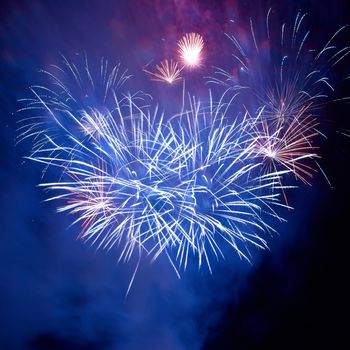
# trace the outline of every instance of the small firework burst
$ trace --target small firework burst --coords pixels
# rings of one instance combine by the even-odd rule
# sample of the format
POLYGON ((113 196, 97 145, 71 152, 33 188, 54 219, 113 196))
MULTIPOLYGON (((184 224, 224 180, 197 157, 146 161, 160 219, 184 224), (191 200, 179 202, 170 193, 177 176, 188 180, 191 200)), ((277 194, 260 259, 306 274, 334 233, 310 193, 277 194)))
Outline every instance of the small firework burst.
POLYGON ((181 73, 183 67, 179 67, 178 63, 172 60, 166 60, 168 59, 161 61, 159 65, 156 65, 155 72, 152 72, 144 69, 145 72, 151 76, 151 80, 158 81, 170 84, 174 84, 182 80, 181 73))
POLYGON ((300 180, 305 184, 310 184, 309 179, 317 169, 309 164, 308 160, 318 158, 317 148, 313 143, 315 137, 320 136, 316 128, 318 124, 314 118, 299 115, 288 123, 281 122, 273 123, 265 118, 260 121, 254 126, 255 130, 256 143, 255 147, 256 151, 255 155, 262 158, 262 162, 264 165, 264 172, 268 173, 286 170, 292 173, 296 178, 300 180))
POLYGON ((201 54, 203 50, 204 46, 204 42, 203 38, 200 34, 191 32, 186 34, 179 40, 178 45, 178 51, 181 58, 185 66, 192 68, 200 66, 202 59, 201 54))

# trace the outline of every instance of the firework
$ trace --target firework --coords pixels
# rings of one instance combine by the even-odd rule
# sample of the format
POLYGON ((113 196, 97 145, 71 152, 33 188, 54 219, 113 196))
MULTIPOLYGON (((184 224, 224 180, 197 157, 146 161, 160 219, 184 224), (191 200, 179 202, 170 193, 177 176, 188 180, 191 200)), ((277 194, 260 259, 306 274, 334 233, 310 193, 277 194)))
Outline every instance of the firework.
MULTIPOLYGON (((26 112, 32 112, 34 107, 50 118, 50 129, 37 125, 42 130, 34 133, 28 131, 23 134, 39 140, 29 158, 52 168, 59 169, 58 180, 40 184, 47 190, 54 193, 49 199, 60 201, 59 211, 69 213, 76 217, 73 223, 81 225, 80 238, 105 249, 119 247, 119 260, 128 261, 134 254, 150 256, 152 261, 165 254, 176 270, 187 267, 191 256, 197 256, 199 267, 204 263, 211 269, 212 260, 225 255, 225 245, 231 247, 242 257, 249 260, 249 245, 266 248, 265 233, 275 231, 264 220, 262 213, 281 219, 272 208, 279 203, 279 194, 265 189, 276 187, 279 182, 279 174, 271 172, 262 176, 251 177, 254 170, 261 166, 259 162, 251 161, 255 144, 247 132, 249 120, 227 115, 235 95, 228 99, 224 94, 217 104, 210 98, 210 104, 204 107, 192 97, 188 108, 183 105, 182 112, 165 122, 162 115, 150 109, 140 96, 120 93, 121 99, 117 98, 118 93, 114 91, 114 107, 110 110, 105 107, 73 110, 76 104, 65 105, 58 100, 65 94, 45 88, 52 93, 41 95, 35 93, 26 112), (51 95, 56 97, 53 104, 51 95)), ((63 92, 68 90, 60 86, 63 92)))
POLYGON ((297 117, 301 113, 317 115, 321 107, 327 100, 334 89, 331 84, 328 76, 331 68, 343 60, 350 52, 349 47, 338 47, 335 42, 337 38, 346 27, 341 27, 326 43, 320 50, 313 49, 308 42, 312 32, 307 29, 305 23, 307 15, 299 11, 291 24, 284 23, 281 25, 272 20, 273 12, 270 8, 264 22, 255 22, 251 18, 246 31, 248 36, 243 39, 235 35, 227 34, 234 47, 233 56, 235 60, 233 70, 229 72, 219 68, 216 75, 210 81, 241 92, 249 101, 248 105, 252 113, 259 108, 264 107, 264 113, 266 118, 277 120, 283 119, 289 121, 297 117))
MULTIPOLYGON (((63 67, 55 66, 44 72, 51 83, 31 87, 32 97, 23 101, 27 105, 19 111, 24 114, 19 131, 19 140, 32 139, 33 147, 29 159, 44 164, 44 173, 51 169, 50 176, 56 176, 54 181, 44 182, 40 185, 52 194, 48 199, 60 202, 58 211, 69 213, 76 218, 72 222, 81 226, 80 238, 104 249, 117 249, 120 261, 128 261, 135 255, 140 259, 145 256, 154 261, 160 256, 166 256, 177 273, 195 260, 199 267, 205 264, 211 270, 213 261, 225 256, 228 248, 232 249, 242 258, 250 260, 250 246, 267 247, 266 235, 275 231, 270 225, 270 217, 283 221, 276 208, 289 207, 283 189, 291 187, 287 182, 292 176, 304 184, 310 184, 317 165, 318 149, 315 144, 320 133, 315 115, 332 87, 323 70, 316 68, 325 61, 334 66, 350 52, 348 48, 336 48, 333 42, 342 29, 335 33, 319 52, 306 49, 309 31, 303 32, 305 15, 299 13, 290 32, 285 24, 273 31, 269 11, 262 30, 257 31, 251 19, 249 29, 250 37, 247 43, 242 43, 234 36, 230 36, 236 51, 234 55, 241 75, 235 77, 222 69, 218 70, 219 76, 211 80, 227 88, 216 100, 209 91, 207 102, 200 102, 194 97, 185 98, 185 89, 179 113, 173 116, 165 116, 152 106, 153 97, 140 92, 132 93, 125 90, 125 84, 129 77, 118 65, 110 67, 105 59, 94 72, 85 59, 82 65, 63 60, 63 67)), ((190 32, 178 41, 179 54, 185 67, 197 67, 201 64, 204 45, 203 36, 190 32)), ((180 80, 183 67, 173 60, 164 60, 151 71, 144 70, 153 80, 174 84, 180 80)))
POLYGON ((149 70, 144 69, 144 71, 150 75, 152 80, 163 82, 170 84, 173 84, 177 82, 181 81, 181 72, 183 68, 184 67, 179 67, 178 63, 172 60, 168 61, 169 60, 165 60, 161 61, 160 65, 156 65, 155 72, 147 71, 149 70))
POLYGON ((184 198, 188 198, 181 210, 185 216, 180 218, 187 235, 178 235, 180 240, 177 249, 177 255, 180 259, 179 263, 186 267, 189 250, 199 256, 199 266, 204 259, 210 269, 211 256, 216 259, 220 256, 224 257, 225 243, 234 248, 239 256, 249 260, 249 246, 254 245, 261 248, 267 248, 263 233, 275 231, 265 221, 261 213, 267 216, 271 215, 278 219, 282 220, 273 209, 274 205, 281 205, 278 199, 280 194, 265 190, 275 188, 279 182, 279 173, 271 173, 260 176, 250 176, 262 165, 258 162, 249 161, 254 151, 254 144, 246 132, 249 127, 249 119, 244 118, 230 117, 227 113, 227 107, 221 100, 215 106, 211 103, 209 107, 201 107, 199 102, 192 100, 190 109, 172 120, 174 127, 182 137, 181 144, 187 146, 188 158, 180 174, 180 182, 186 185, 186 194, 184 198))
POLYGON ((178 51, 181 59, 184 65, 193 68, 200 66, 202 61, 202 53, 204 46, 204 42, 203 38, 200 34, 196 33, 187 33, 179 40, 178 45, 178 51))
POLYGON ((298 179, 304 183, 310 185, 309 179, 316 172, 316 167, 309 164, 310 160, 314 160, 319 157, 318 152, 318 147, 314 145, 316 137, 320 135, 317 130, 318 123, 313 117, 305 117, 303 112, 288 123, 281 121, 274 123, 264 116, 264 111, 262 110, 252 127, 253 131, 253 137, 256 141, 255 150, 254 152, 256 157, 261 158, 263 165, 263 171, 266 173, 272 172, 274 173, 280 170, 286 169, 298 179))
POLYGON ((30 87, 32 97, 20 100, 24 107, 17 112, 24 116, 19 121, 20 126, 17 141, 33 140, 33 153, 40 152, 49 143, 61 144, 68 147, 88 137, 93 141, 108 125, 111 110, 115 109, 115 99, 123 100, 123 95, 119 93, 126 82, 130 77, 126 70, 122 70, 120 64, 110 65, 106 59, 102 58, 99 68, 94 70, 89 67, 87 56, 77 56, 76 62, 70 62, 62 55, 62 65, 53 65, 47 70, 41 70, 43 77, 50 82, 48 86, 36 84, 30 87))

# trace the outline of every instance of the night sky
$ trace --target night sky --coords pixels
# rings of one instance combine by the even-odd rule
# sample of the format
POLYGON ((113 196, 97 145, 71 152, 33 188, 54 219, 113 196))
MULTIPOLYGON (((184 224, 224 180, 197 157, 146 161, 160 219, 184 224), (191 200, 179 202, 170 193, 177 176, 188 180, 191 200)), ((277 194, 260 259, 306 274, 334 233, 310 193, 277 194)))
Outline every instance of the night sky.
MULTIPOLYGON (((1 202, 0 219, 0 350, 58 350, 206 349, 339 349, 342 341, 347 339, 349 290, 347 286, 350 184, 349 180, 350 138, 343 135, 350 127, 350 105, 344 102, 330 103, 323 110, 322 126, 329 139, 320 142, 321 165, 331 183, 331 187, 319 171, 312 180, 313 186, 303 186, 288 193, 290 203, 295 209, 283 213, 288 222, 277 226, 279 235, 268 239, 270 250, 253 252, 252 264, 242 261, 234 254, 214 265, 212 275, 204 268, 190 267, 179 280, 164 256, 152 264, 141 264, 129 295, 125 295, 136 262, 117 264, 117 252, 98 250, 76 239, 80 227, 71 225, 70 215, 56 213, 56 203, 43 201, 48 197, 37 185, 41 180, 42 165, 23 159, 30 151, 30 144, 25 142, 16 145, 18 100, 28 95, 28 87, 40 80, 39 70, 60 61, 60 53, 71 59, 85 52, 90 61, 99 64, 102 55, 112 62, 120 62, 134 76, 132 87, 151 93, 167 113, 175 113, 181 97, 181 86, 169 87, 150 81, 141 68, 175 54, 177 38, 190 31, 201 33, 207 43, 203 67, 185 78, 192 93, 204 97, 208 87, 202 78, 213 74, 212 66, 230 67, 232 63, 230 42, 223 35, 231 30, 230 20, 247 22, 250 17, 263 18, 271 5, 280 20, 293 18, 299 9, 309 13, 307 23, 312 31, 312 44, 324 43, 341 25, 350 24, 350 13, 345 0, 325 1, 155 0, 88 0, 55 1, 51 0, 3 1, 0 7, 0 165, 1 202)), ((332 70, 330 77, 335 87, 334 99, 350 95, 350 64, 349 57, 332 70)), ((342 45, 350 45, 350 36, 348 31, 341 37, 342 45)))

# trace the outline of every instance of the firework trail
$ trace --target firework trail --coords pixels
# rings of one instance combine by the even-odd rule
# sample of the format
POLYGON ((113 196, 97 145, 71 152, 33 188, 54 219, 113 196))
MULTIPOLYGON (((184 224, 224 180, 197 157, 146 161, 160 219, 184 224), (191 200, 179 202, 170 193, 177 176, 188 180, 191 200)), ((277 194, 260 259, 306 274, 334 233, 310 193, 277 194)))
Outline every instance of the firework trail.
POLYGON ((196 33, 187 33, 179 40, 178 45, 178 52, 181 59, 184 65, 190 68, 195 68, 200 66, 202 61, 202 54, 204 46, 204 42, 203 38, 200 34, 196 33))

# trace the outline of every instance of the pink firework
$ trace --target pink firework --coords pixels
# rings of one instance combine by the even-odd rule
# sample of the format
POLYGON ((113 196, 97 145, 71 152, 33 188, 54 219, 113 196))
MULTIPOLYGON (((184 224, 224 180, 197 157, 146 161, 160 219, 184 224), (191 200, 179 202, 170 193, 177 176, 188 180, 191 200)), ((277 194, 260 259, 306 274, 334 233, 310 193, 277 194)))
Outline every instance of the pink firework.
POLYGON ((265 167, 265 172, 274 172, 282 170, 286 170, 292 173, 298 179, 306 184, 310 184, 309 179, 316 170, 313 166, 309 164, 308 160, 318 158, 317 149, 313 144, 314 138, 320 135, 316 128, 318 124, 315 120, 309 117, 299 116, 288 123, 281 123, 273 124, 264 119, 256 128, 256 155, 262 157, 262 161, 265 167))
POLYGON ((193 68, 200 66, 202 61, 202 53, 204 46, 204 42, 203 38, 200 34, 191 32, 186 34, 179 40, 178 45, 178 51, 182 61, 183 61, 184 65, 193 68))

